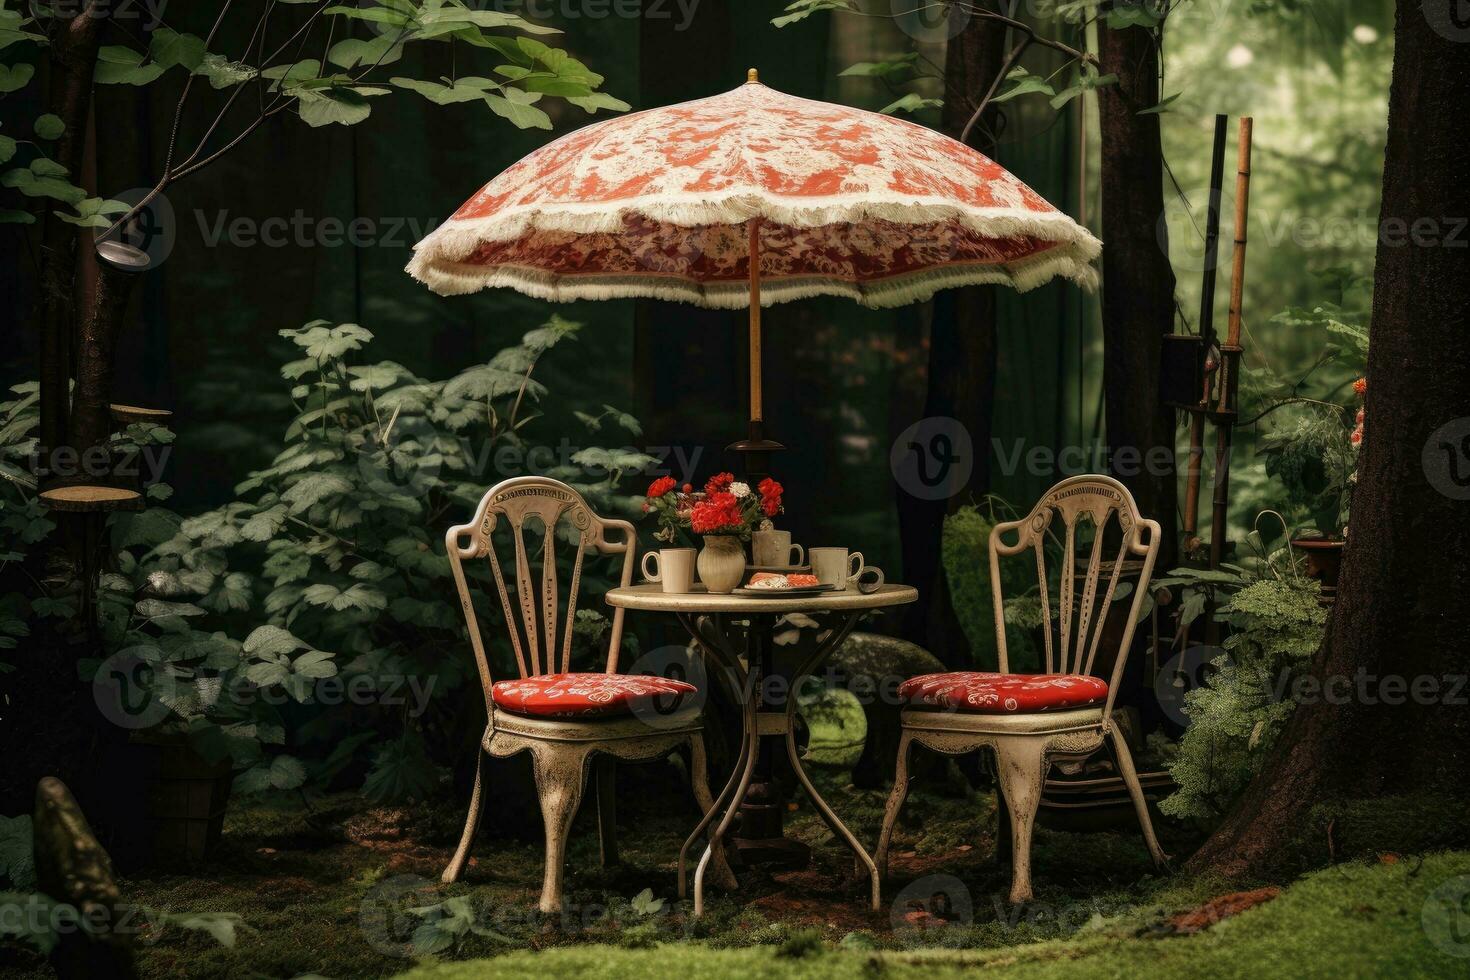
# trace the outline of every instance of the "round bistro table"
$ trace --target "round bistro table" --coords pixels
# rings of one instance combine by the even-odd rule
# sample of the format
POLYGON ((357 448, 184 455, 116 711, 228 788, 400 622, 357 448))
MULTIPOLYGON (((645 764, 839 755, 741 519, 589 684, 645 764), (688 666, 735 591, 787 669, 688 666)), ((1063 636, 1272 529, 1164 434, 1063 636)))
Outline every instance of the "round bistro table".
POLYGON ((611 589, 605 599, 613 607, 674 614, 702 649, 740 685, 744 735, 734 770, 717 799, 681 849, 679 861, 679 893, 684 896, 688 852, 713 821, 718 820, 695 870, 695 916, 703 913, 703 885, 707 867, 738 812, 743 812, 741 832, 735 843, 744 863, 777 862, 800 868, 808 855, 805 845, 785 837, 780 826, 785 803, 777 797, 771 779, 771 762, 782 741, 797 779, 832 832, 849 847, 870 878, 872 908, 878 909, 880 887, 876 864, 864 847, 825 802, 804 770, 796 742, 795 718, 798 684, 844 641, 865 612, 916 602, 919 593, 911 586, 888 584, 870 593, 843 590, 782 598, 707 593, 700 585, 692 593, 665 593, 657 583, 611 589), (767 702, 768 678, 776 674, 773 652, 773 633, 782 616, 801 614, 819 621, 816 647, 792 676, 784 698, 767 702))

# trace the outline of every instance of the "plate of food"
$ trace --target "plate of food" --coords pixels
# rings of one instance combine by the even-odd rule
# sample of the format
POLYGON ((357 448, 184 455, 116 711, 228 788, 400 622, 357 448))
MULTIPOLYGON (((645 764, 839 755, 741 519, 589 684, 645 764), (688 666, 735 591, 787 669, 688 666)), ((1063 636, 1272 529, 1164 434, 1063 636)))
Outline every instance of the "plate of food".
POLYGON ((813 574, 758 572, 752 576, 745 586, 734 590, 735 594, 748 597, 769 598, 781 598, 814 594, 836 590, 837 586, 833 584, 824 584, 813 574))

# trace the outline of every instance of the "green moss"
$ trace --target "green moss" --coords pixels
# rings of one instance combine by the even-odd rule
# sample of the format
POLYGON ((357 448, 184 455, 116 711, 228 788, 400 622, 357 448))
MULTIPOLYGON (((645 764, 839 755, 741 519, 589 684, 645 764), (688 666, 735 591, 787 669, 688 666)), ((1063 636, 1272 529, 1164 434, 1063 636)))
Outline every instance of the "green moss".
POLYGON ((815 955, 782 957, 780 948, 712 949, 695 944, 634 951, 571 948, 540 952, 514 952, 489 960, 425 966, 404 975, 405 980, 459 980, 530 975, 598 980, 677 974, 715 978, 759 976, 771 980, 810 977, 951 977, 982 970, 1000 972, 1009 978, 1076 976, 1176 977, 1181 976, 1246 977, 1301 975, 1463 977, 1466 959, 1451 954, 1470 952, 1470 941, 1452 931, 1449 915, 1455 908, 1430 897, 1437 888, 1458 881, 1470 889, 1470 853, 1428 855, 1423 861, 1339 866, 1311 875, 1287 889, 1279 898, 1222 921, 1195 935, 1170 935, 1156 926, 1162 921, 1154 909, 1145 907, 1111 918, 1099 916, 1071 938, 985 951, 867 951, 839 945, 815 955))

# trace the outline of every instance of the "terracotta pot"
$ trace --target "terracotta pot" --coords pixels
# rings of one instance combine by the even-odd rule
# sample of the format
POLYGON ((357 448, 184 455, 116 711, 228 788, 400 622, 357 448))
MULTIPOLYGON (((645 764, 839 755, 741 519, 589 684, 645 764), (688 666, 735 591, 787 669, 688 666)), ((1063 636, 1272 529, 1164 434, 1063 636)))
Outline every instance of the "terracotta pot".
POLYGON ((742 584, 746 568, 745 550, 739 538, 733 535, 705 535, 704 546, 698 554, 696 564, 700 579, 711 593, 726 594, 742 584))
POLYGON ((1316 538, 1291 540, 1291 545, 1293 549, 1303 552, 1306 558, 1306 573, 1308 577, 1320 580, 1324 591, 1336 591, 1345 541, 1316 538))

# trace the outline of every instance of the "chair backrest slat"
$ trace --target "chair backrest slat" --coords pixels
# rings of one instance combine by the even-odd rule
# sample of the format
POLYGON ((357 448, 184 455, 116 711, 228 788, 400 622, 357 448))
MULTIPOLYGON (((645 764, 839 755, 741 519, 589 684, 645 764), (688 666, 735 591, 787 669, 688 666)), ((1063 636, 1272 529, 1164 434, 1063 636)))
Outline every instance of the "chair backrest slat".
POLYGON ((587 542, 586 534, 581 534, 578 539, 578 545, 574 560, 568 595, 568 604, 564 631, 565 635, 561 664, 561 672, 569 672, 570 664, 576 616, 576 608, 579 592, 582 568, 587 542))
POLYGON ((1043 628, 1044 668, 1047 673, 1093 673, 1118 584, 1130 555, 1141 559, 1135 588, 1112 669, 1104 718, 1110 715, 1160 545, 1159 523, 1142 517, 1130 493, 1122 484, 1108 476, 1088 475, 1068 478, 1050 489, 1024 519, 997 524, 990 534, 989 553, 1000 671, 1010 672, 999 559, 1034 550, 1043 628), (1064 526, 1058 593, 1057 625, 1054 631, 1046 547, 1053 518, 1059 515, 1064 526), (1078 522, 1085 513, 1091 520, 1093 537, 1085 573, 1077 575, 1078 522), (1105 539, 1115 532, 1121 540, 1109 569, 1107 587, 1099 600, 1098 589, 1104 563, 1105 539))
MULTIPOLYGON (((585 556, 590 549, 601 555, 622 555, 620 586, 631 585, 636 555, 636 535, 632 523, 598 517, 574 487, 543 477, 521 477, 499 483, 484 495, 471 522, 451 528, 446 535, 447 551, 481 678, 488 712, 494 711, 491 693, 492 678, 463 562, 487 557, 521 678, 570 670, 576 613, 585 556), (565 520, 574 531, 565 539, 577 542, 566 601, 564 632, 559 629, 561 595, 557 552, 558 528, 565 520), (510 535, 514 555, 516 599, 513 603, 494 537, 501 529, 510 535), (539 586, 525 535, 537 520, 542 524, 539 586)), ((624 609, 614 609, 605 672, 615 672, 621 644, 624 609)))

